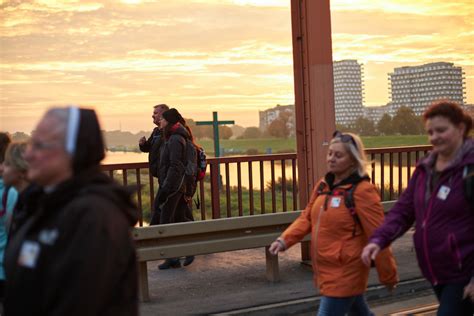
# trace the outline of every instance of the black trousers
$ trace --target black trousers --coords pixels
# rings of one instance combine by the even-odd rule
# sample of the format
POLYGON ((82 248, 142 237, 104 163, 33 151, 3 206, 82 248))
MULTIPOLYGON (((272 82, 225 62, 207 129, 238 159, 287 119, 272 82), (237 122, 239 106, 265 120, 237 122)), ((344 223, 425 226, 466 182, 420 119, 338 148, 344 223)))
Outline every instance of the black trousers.
POLYGON ((192 201, 187 202, 184 197, 184 193, 180 192, 176 192, 167 196, 165 201, 160 205, 158 202, 158 193, 154 202, 152 217, 149 225, 154 225, 163 224, 183 222, 194 221, 192 210, 192 201))
POLYGON ((470 298, 463 299, 464 287, 468 284, 469 280, 468 282, 450 284, 434 285, 433 288, 440 304, 438 309, 437 316, 449 316, 453 315, 460 316, 472 316, 474 313, 474 305, 470 299, 470 298))

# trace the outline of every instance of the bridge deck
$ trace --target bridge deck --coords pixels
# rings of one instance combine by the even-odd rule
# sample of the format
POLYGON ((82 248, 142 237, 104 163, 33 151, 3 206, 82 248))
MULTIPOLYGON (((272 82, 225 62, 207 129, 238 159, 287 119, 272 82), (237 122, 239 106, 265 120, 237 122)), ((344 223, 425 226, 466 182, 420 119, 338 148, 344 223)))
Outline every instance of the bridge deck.
MULTIPOLYGON (((300 251, 299 246, 295 246, 286 253, 279 256, 281 281, 276 283, 268 282, 265 278, 265 254, 263 248, 197 256, 195 261, 192 265, 178 269, 160 271, 156 268, 160 261, 153 261, 148 263, 148 272, 151 302, 141 303, 141 315, 208 314, 217 314, 249 308, 290 301, 314 298, 317 294, 312 281, 312 272, 310 268, 300 263, 300 251)), ((409 280, 421 277, 412 247, 411 234, 408 233, 394 244, 394 249, 402 280, 409 280)), ((373 286, 378 284, 376 273, 372 272, 368 283, 373 286)), ((378 295, 386 290, 377 290, 369 294, 369 300, 374 301, 378 295)), ((425 292, 430 287, 426 284, 416 289, 425 292)), ((283 305, 280 309, 284 314, 289 314, 283 305)), ((272 315, 278 315, 278 309, 270 311, 272 315)), ((269 315, 268 311, 262 310, 262 315, 269 315)), ((382 305, 377 304, 376 309, 380 309, 382 305)), ((436 301, 431 294, 432 303, 436 301)), ((311 304, 305 307, 311 310, 311 304)), ((390 312, 398 311, 400 307, 390 312)))

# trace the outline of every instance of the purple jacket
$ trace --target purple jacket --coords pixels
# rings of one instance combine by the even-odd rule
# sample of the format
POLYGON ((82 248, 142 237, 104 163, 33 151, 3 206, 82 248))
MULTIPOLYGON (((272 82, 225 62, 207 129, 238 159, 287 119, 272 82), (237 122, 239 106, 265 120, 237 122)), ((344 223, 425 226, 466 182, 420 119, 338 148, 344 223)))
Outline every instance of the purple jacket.
POLYGON ((474 142, 471 138, 464 142, 461 149, 450 165, 443 171, 434 189, 430 190, 431 177, 436 155, 431 153, 420 161, 407 187, 395 205, 387 215, 383 225, 371 236, 370 241, 379 245, 382 249, 388 246, 394 240, 402 235, 416 222, 415 227, 414 242, 419 266, 424 276, 434 285, 467 281, 474 275, 474 206, 467 201, 463 188, 462 175, 464 166, 468 164, 474 164, 474 142))

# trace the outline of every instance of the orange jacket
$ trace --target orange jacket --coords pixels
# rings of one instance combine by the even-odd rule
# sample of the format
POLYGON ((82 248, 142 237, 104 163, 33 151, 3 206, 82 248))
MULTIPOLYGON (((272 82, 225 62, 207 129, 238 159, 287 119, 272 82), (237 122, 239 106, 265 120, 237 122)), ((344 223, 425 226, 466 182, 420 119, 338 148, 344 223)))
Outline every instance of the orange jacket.
MULTIPOLYGON (((315 285, 319 286, 321 295, 336 297, 345 297, 363 294, 366 290, 368 282, 368 276, 370 268, 364 265, 360 258, 363 248, 376 228, 380 226, 385 218, 379 195, 374 186, 369 181, 361 181, 357 186, 353 194, 355 210, 360 220, 360 225, 350 213, 344 202, 344 191, 351 188, 352 184, 337 186, 330 192, 328 183, 322 178, 313 190, 310 201, 302 213, 285 231, 281 237, 288 248, 301 240, 307 234, 311 232, 311 254, 315 285), (324 185, 322 192, 330 193, 318 195, 321 181, 324 185), (354 226, 356 230, 354 235, 354 226)), ((398 280, 396 264, 390 248, 386 248, 377 257, 375 262, 380 282, 384 284, 395 284, 398 280)))

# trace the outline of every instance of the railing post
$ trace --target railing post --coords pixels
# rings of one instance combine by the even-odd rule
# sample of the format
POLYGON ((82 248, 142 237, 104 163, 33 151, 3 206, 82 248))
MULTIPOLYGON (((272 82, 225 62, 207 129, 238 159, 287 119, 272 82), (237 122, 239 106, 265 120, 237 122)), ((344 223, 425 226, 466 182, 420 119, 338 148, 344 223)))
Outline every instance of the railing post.
POLYGON ((211 190, 212 218, 215 219, 220 218, 220 203, 219 182, 219 160, 214 161, 210 163, 210 167, 211 175, 210 173, 211 181, 211 190))

